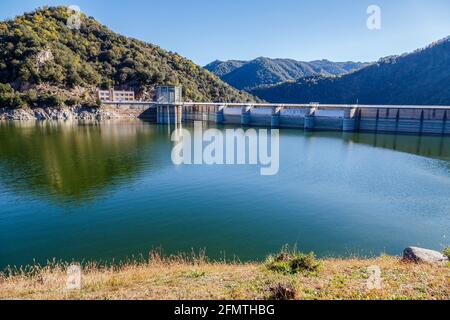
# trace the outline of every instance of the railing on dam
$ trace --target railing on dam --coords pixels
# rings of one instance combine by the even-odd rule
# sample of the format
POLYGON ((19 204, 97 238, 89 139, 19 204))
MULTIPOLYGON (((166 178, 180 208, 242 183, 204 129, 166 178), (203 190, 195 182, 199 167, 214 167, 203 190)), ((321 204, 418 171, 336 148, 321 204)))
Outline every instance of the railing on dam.
POLYGON ((259 126, 277 128, 298 128, 308 130, 323 130, 377 132, 385 132, 450 135, 450 106, 422 106, 366 105, 324 105, 315 103, 309 104, 282 104, 260 103, 256 104, 238 103, 187 102, 176 104, 168 104, 153 102, 128 102, 124 103, 112 102, 104 104, 118 108, 140 110, 150 119, 160 124, 171 124, 194 121, 200 121, 213 122, 219 124, 228 124, 250 126, 259 126))

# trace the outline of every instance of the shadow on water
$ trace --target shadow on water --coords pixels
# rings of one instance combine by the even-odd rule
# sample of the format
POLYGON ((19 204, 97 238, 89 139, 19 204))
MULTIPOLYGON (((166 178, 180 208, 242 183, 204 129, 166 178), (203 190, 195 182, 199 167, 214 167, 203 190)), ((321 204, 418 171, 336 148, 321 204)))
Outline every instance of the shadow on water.
POLYGON ((3 122, 0 126, 0 183, 6 188, 22 194, 30 192, 34 195, 62 202, 70 201, 79 203, 88 200, 97 198, 118 183, 126 183, 138 175, 149 161, 155 166, 158 161, 151 161, 152 154, 149 150, 155 141, 156 127, 137 121, 132 123, 115 123, 43 122, 3 122))

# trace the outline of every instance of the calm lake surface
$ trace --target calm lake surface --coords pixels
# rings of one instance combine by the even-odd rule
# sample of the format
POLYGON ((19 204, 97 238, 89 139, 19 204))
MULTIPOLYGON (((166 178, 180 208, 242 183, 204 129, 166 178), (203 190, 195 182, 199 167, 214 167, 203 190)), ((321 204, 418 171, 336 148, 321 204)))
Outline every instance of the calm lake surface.
POLYGON ((35 261, 43 263, 52 258, 67 260, 116 260, 140 254, 146 255, 153 248, 163 247, 166 254, 204 249, 211 258, 238 257, 242 260, 258 260, 288 244, 295 245, 302 251, 315 251, 319 256, 377 255, 383 252, 399 255, 408 244, 440 250, 450 242, 450 138, 374 134, 306 133, 300 130, 280 130, 280 174, 273 176, 261 176, 259 166, 175 166, 171 160, 170 128, 137 121, 88 124, 46 122, 36 123, 0 122, 0 270, 9 265, 26 265, 35 261))

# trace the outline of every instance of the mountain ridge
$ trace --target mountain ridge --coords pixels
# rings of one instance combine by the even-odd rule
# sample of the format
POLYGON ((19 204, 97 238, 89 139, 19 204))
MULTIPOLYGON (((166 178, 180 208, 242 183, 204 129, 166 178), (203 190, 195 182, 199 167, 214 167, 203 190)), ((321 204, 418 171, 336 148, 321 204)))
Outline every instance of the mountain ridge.
POLYGON ((348 74, 334 77, 307 77, 294 82, 281 84, 265 88, 261 88, 249 91, 261 98, 271 102, 300 103, 308 103, 312 101, 335 104, 352 104, 356 103, 371 104, 450 105, 450 37, 446 37, 427 46, 405 54, 385 57, 366 67, 348 74))
POLYGON ((324 59, 307 62, 291 59, 259 57, 249 61, 233 60, 223 61, 217 60, 205 66, 205 68, 218 76, 227 83, 240 90, 245 90, 249 91, 259 87, 269 86, 288 81, 292 81, 304 77, 322 74, 323 75, 337 75, 353 71, 368 65, 368 63, 354 62, 334 62, 324 59))

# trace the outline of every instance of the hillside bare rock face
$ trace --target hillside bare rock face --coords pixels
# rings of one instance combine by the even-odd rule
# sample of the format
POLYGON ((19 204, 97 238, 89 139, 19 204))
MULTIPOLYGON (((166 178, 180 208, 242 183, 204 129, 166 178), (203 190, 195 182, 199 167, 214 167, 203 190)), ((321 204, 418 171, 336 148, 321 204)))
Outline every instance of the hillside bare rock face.
POLYGON ((436 251, 415 247, 409 247, 404 250, 403 256, 403 260, 418 263, 442 264, 448 263, 448 258, 441 253, 436 251))

